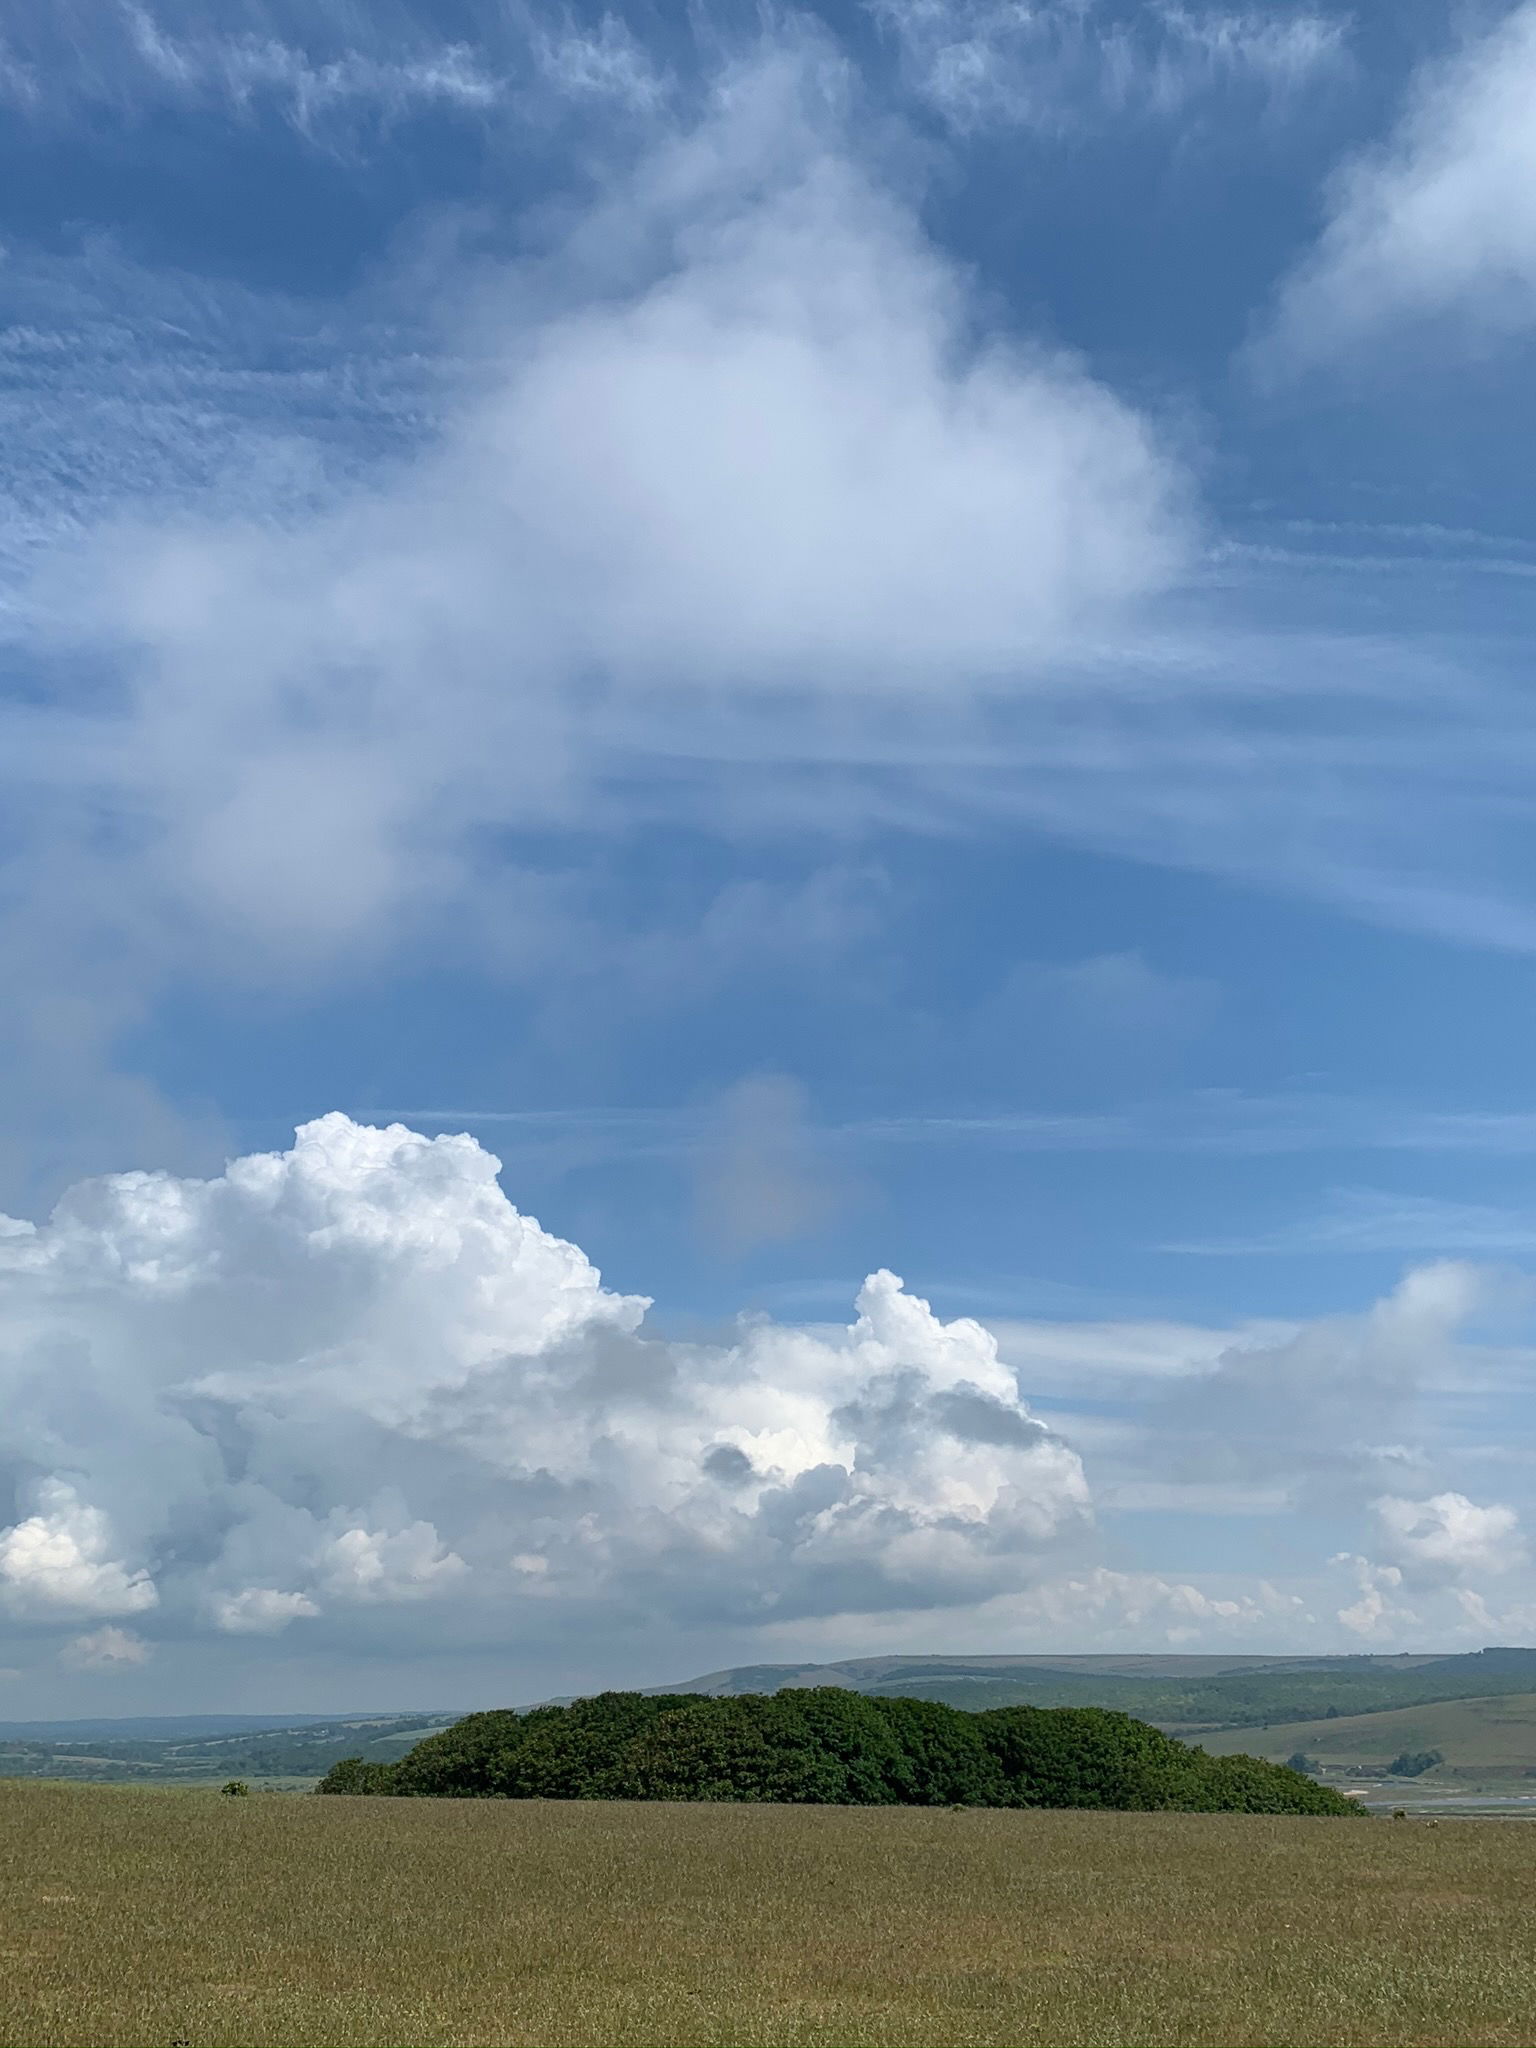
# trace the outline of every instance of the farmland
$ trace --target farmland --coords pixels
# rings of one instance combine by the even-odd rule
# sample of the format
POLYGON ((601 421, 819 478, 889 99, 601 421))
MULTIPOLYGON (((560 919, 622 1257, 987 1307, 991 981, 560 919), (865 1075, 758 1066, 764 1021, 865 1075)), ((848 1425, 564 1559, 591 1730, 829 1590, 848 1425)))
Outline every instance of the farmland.
POLYGON ((1492 1789, 1536 1793, 1536 1692, 1517 1695, 1455 1700, 1376 1713, 1283 1723, 1199 1735, 1200 1744, 1213 1753, 1244 1751, 1281 1762, 1299 1751, 1331 1770, 1365 1767, 1383 1770, 1402 1753, 1438 1751, 1445 1760, 1413 1781, 1416 1792, 1492 1789))
POLYGON ((0 1725, 0 1777, 76 1779, 100 1783, 217 1783, 233 1776, 307 1787, 343 1756, 360 1755, 372 1762, 391 1763, 433 1729, 446 1725, 451 1716, 381 1715, 241 1727, 222 1728, 187 1717, 188 1725, 159 1722, 0 1725))
POLYGON ((1437 1701, 1527 1692, 1536 1687, 1536 1649, 1498 1648, 1451 1655, 1220 1658, 1182 1655, 945 1658, 934 1656, 854 1659, 821 1666, 750 1666, 724 1670, 656 1691, 770 1692, 781 1686, 844 1684, 872 1694, 933 1699, 966 1709, 983 1710, 1021 1704, 1112 1707, 1181 1734, 1379 1712, 1437 1701))
POLYGON ((1531 2043, 1536 1964, 1528 1933, 1536 1878, 1536 1829, 1519 1822, 1364 1822, 1246 1816, 255 1797, 227 1802, 206 1791, 0 1783, 0 2044, 190 2044, 190 2048, 316 2044, 878 2043, 901 2044, 1531 2043))

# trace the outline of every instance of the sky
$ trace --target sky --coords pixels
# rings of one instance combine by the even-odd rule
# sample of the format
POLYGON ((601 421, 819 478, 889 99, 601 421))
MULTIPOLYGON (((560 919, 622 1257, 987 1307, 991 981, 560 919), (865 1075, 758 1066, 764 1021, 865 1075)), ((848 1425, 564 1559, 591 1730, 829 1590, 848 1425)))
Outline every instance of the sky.
POLYGON ((887 1652, 1454 1650, 1536 1639, 1536 1091, 1536 713, 1526 656, 1536 599, 1536 4, 1216 5, 1157 0, 826 0, 822 7, 319 0, 19 0, 0 51, 0 1549, 0 1716, 465 1708, 680 1677, 727 1665, 887 1652))

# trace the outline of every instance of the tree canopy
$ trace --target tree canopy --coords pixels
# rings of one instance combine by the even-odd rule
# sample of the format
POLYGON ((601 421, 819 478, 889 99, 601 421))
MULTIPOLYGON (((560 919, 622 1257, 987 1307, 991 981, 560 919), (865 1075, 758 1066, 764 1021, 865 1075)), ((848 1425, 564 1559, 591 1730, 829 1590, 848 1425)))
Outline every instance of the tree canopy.
POLYGON ((316 1787, 321 1793, 401 1796, 740 1801, 827 1804, 1019 1807, 1084 1807, 1343 1815, 1359 1811, 1351 1801, 1289 1768, 1247 1756, 1211 1756, 1123 1713, 1105 1709, 1020 1706, 971 1713, 930 1700, 866 1695, 827 1687, 723 1698, 612 1692, 560 1706, 475 1713, 422 1741, 395 1764, 340 1761, 316 1787))

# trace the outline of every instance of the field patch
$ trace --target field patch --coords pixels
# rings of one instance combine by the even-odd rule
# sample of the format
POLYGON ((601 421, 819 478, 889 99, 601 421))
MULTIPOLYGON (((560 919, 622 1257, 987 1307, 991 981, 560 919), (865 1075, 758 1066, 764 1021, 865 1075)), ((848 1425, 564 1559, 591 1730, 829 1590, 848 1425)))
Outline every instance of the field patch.
POLYGON ((1281 1762, 1299 1752, 1332 1769, 1365 1767, 1384 1771, 1396 1757, 1439 1751, 1445 1761, 1410 1782, 1421 1791, 1482 1786, 1536 1792, 1536 1693, 1450 1701, 1383 1712, 1276 1724, 1269 1727, 1213 1732, 1191 1738, 1213 1753, 1243 1751, 1281 1762))
POLYGON ((190 2048, 391 2048, 391 2044, 892 2044, 892 2048, 991 2048, 991 2044, 1531 2043, 1536 1988, 1529 1910, 1536 1883, 1536 1829, 1520 1822, 1357 1822, 1291 1817, 520 1801, 220 1798, 207 1792, 38 1785, 0 1783, 0 2044, 186 2045, 190 2048))

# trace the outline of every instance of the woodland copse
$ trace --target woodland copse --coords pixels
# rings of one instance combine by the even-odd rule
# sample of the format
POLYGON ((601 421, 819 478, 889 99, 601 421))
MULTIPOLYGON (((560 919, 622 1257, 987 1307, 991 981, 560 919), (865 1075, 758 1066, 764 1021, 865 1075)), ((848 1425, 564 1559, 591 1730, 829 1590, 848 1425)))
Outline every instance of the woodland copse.
POLYGON ((1011 1707, 973 1713, 932 1701, 865 1696, 835 1686, 727 1698, 613 1692, 563 1705, 470 1714, 388 1765, 352 1758, 336 1764, 316 1787, 318 1793, 410 1797, 739 1801, 801 1804, 1014 1807, 1354 1815, 1359 1810, 1342 1794, 1284 1766, 1243 1755, 1211 1756, 1125 1714, 1106 1709, 1011 1707))

